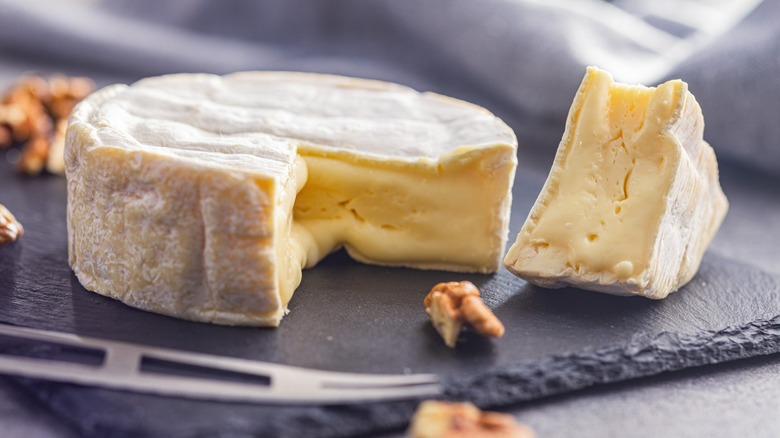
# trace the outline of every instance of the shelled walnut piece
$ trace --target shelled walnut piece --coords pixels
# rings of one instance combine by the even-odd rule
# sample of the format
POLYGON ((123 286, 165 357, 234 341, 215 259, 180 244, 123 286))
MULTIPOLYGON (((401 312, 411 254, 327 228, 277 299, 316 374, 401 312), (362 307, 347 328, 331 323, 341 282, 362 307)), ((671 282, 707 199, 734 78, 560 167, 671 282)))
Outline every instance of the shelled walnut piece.
POLYGON ((408 433, 411 438, 455 438, 462 437, 485 438, 533 438, 533 431, 526 426, 517 423, 514 417, 507 414, 492 412, 483 412, 471 403, 453 403, 437 401, 426 401, 420 404, 412 420, 408 433))
POLYGON ((0 204, 0 245, 14 242, 23 235, 24 231, 23 226, 18 222, 14 216, 4 205, 0 204))
POLYGON ((479 289, 472 283, 467 281, 440 283, 433 287, 424 300, 423 304, 435 327, 444 340, 447 347, 454 348, 464 323, 468 324, 480 335, 492 337, 501 337, 505 330, 503 324, 484 303, 480 297, 479 289))
POLYGON ((64 174, 63 148, 68 116, 75 105, 94 89, 94 83, 88 78, 74 78, 58 75, 47 80, 38 76, 25 76, 4 93, 0 102, 0 149, 11 147, 15 144, 21 145, 21 155, 16 167, 20 172, 30 175, 40 174, 44 169, 51 173, 64 174))

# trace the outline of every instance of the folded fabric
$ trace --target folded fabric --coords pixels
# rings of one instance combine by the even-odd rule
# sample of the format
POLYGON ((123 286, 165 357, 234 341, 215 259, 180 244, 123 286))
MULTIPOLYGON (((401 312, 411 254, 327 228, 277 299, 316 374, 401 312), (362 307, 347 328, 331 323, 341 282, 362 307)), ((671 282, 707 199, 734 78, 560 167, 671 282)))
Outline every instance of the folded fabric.
POLYGON ((0 0, 0 43, 7 53, 48 60, 53 59, 110 72, 105 80, 129 81, 145 76, 184 71, 223 72, 264 69, 328 72, 390 80, 467 99, 490 108, 515 128, 522 144, 556 149, 561 126, 585 67, 592 64, 611 71, 617 80, 652 85, 672 77, 685 80, 703 108, 707 125, 705 136, 721 158, 734 159, 772 172, 780 169, 780 105, 775 104, 780 98, 780 28, 776 25, 780 12, 780 0, 715 1, 687 0, 674 1, 526 0, 428 0, 406 1, 384 0, 298 0, 262 1, 174 0, 161 3, 154 0, 100 2, 0 0))

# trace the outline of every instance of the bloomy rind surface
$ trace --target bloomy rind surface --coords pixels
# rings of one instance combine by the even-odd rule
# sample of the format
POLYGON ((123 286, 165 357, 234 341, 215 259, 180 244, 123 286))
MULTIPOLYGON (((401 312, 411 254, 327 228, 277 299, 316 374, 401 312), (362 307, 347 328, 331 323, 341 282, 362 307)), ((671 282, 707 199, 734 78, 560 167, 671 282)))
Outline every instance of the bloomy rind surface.
MULTIPOLYGON (((273 238, 273 221, 265 212, 271 208, 275 182, 236 172, 229 174, 193 163, 143 151, 132 151, 105 146, 89 150, 71 147, 67 158, 69 177, 68 229, 70 263, 81 283, 88 289, 141 309, 192 320, 225 324, 277 325, 282 316, 274 269, 276 254, 267 250, 273 238), (228 253, 237 256, 226 263, 228 253), (263 217, 269 218, 263 223, 257 220, 263 217), (242 264, 237 266, 232 260, 239 260, 242 264)), ((70 144, 78 145, 89 132, 76 123, 69 131, 70 144)))
MULTIPOLYGON (((70 264, 83 287, 142 309, 181 318, 223 324, 277 326, 300 279, 300 268, 312 265, 343 244, 355 258, 368 263, 470 272, 492 272, 498 269, 506 240, 517 144, 512 130, 488 111, 462 101, 393 84, 328 75, 260 72, 227 75, 174 75, 145 79, 131 86, 117 85, 104 88, 83 101, 73 112, 66 141, 66 175, 68 179, 68 228, 70 264), (293 219, 293 204, 312 177, 308 168, 316 156, 327 157, 352 165, 347 175, 370 171, 373 166, 382 166, 399 175, 420 173, 425 181, 436 181, 465 168, 477 178, 470 184, 481 196, 471 195, 486 206, 471 210, 456 199, 447 204, 450 222, 468 224, 467 218, 478 218, 480 243, 463 251, 445 251, 425 259, 388 259, 380 249, 368 255, 365 234, 349 236, 340 228, 330 237, 314 236, 321 231, 293 219)), ((348 200, 333 199, 341 214, 365 221, 348 200)), ((409 223, 418 232, 433 227, 411 211, 409 223)), ((390 239, 394 226, 376 222, 395 246, 404 239, 390 239)), ((339 228, 352 226, 342 218, 339 228)))

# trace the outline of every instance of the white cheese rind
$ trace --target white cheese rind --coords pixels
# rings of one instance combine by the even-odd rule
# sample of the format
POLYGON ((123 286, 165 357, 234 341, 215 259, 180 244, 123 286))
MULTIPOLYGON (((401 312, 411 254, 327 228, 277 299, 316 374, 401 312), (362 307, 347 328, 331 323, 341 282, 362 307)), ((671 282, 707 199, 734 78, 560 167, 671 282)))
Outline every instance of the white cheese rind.
POLYGON ((616 84, 608 73, 591 67, 586 74, 570 110, 565 131, 549 176, 535 204, 503 263, 510 271, 536 285, 553 288, 572 286, 618 295, 639 295, 660 300, 690 281, 697 271, 704 253, 728 210, 728 203, 720 187, 716 159, 712 149, 703 139, 704 124, 700 108, 683 81, 670 81, 655 88, 616 84))
POLYGON ((277 326, 301 277, 301 271, 342 246, 358 261, 376 264, 469 272, 494 272, 500 264, 506 238, 517 147, 513 132, 487 110, 463 102, 386 83, 333 76, 290 73, 241 73, 223 77, 208 75, 176 75, 147 79, 130 86, 115 85, 95 93, 78 106, 71 117, 65 151, 68 186, 69 263, 85 288, 145 310, 187 319, 224 324, 277 326))

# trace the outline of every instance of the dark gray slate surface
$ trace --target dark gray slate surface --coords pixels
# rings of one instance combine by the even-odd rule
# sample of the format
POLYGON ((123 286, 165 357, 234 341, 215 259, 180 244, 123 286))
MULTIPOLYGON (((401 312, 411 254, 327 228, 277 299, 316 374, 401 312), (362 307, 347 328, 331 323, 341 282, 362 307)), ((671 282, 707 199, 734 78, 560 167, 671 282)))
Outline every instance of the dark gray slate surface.
MULTIPOLYGON (((583 390, 514 405, 507 410, 533 429, 537 436, 545 438, 600 438, 615 437, 647 438, 670 437, 678 438, 727 437, 775 438, 780 436, 780 417, 778 413, 777 395, 780 388, 780 354, 770 355, 696 368, 618 383, 597 386, 583 390)), ((402 438, 403 431, 380 435, 384 438, 402 438)))
MULTIPOLYGON (((18 244, 0 249, 0 321, 148 344, 334 370, 365 372, 437 372, 445 378, 448 398, 472 400, 483 406, 502 406, 590 386, 704 364, 780 351, 780 288, 775 277, 756 268, 710 253, 696 278, 680 292, 663 301, 615 297, 570 289, 550 291, 534 288, 505 272, 492 276, 468 275, 363 266, 337 253, 304 275, 304 280, 290 306, 292 311, 279 329, 232 328, 193 323, 142 312, 84 290, 67 267, 64 217, 65 181, 54 177, 30 180, 19 179, 4 165, 0 170, 3 200, 26 226, 27 234, 18 244), (481 286, 486 300, 508 327, 506 337, 492 342, 468 336, 460 349, 453 351, 444 347, 422 312, 421 299, 434 282, 466 277, 481 286)), ((415 406, 415 402, 335 407, 290 408, 198 402, 14 379, 22 387, 81 433, 92 436, 150 434, 165 436, 178 435, 248 434, 342 436, 403 428, 415 406)), ((545 176, 544 158, 532 157, 522 161, 516 185, 512 232, 519 228, 545 176)), ((725 167, 725 180, 743 181, 747 176, 738 168, 725 167)), ((771 178, 753 174, 751 183, 772 186, 771 178)))
POLYGON ((697 370, 689 370, 634 382, 600 387, 579 393, 558 397, 532 405, 516 407, 522 411, 520 419, 532 426, 541 438, 571 437, 571 430, 581 431, 580 437, 630 436, 634 438, 667 437, 733 437, 772 438, 780 436, 780 417, 778 413, 777 395, 780 382, 780 356, 775 355, 708 367, 708 374, 697 370), (602 418, 608 412, 608 420, 600 427, 595 427, 598 418, 602 418))

